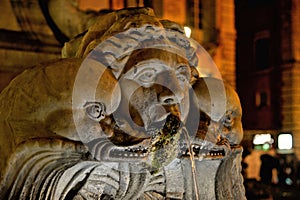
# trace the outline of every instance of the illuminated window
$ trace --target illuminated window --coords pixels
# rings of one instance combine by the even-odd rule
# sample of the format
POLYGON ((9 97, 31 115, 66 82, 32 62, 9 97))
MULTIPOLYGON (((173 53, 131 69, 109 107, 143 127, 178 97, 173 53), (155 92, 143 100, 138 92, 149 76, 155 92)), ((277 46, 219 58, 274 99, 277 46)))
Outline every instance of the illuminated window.
POLYGON ((253 139, 253 143, 254 145, 258 145, 268 143, 272 144, 274 141, 271 136, 271 134, 256 134, 253 139))
POLYGON ((281 150, 289 150, 293 148, 293 139, 292 134, 288 133, 283 133, 285 134, 279 134, 278 137, 278 149, 281 150))
POLYGON ((272 134, 256 134, 253 139, 254 149, 259 150, 269 150, 272 146, 273 142, 274 144, 274 140, 271 135, 272 134))

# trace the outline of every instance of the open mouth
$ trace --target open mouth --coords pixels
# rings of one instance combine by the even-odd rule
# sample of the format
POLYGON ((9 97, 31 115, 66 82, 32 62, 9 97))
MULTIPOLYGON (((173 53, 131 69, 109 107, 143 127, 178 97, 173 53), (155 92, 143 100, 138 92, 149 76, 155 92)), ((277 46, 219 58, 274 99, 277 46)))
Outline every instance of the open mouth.
MULTIPOLYGON (((176 144, 177 140, 175 139, 178 135, 181 124, 180 118, 177 115, 169 114, 165 120, 153 123, 150 127, 136 135, 127 133, 120 128, 116 122, 112 120, 113 124, 114 135, 111 137, 103 138, 99 138, 92 141, 86 144, 89 150, 96 160, 111 161, 137 161, 146 160, 150 158, 150 154, 155 154, 155 152, 162 151, 166 149, 171 152, 170 146, 173 144, 176 144)), ((155 155, 156 157, 161 155, 155 155)))
MULTIPOLYGON (((104 161, 125 162, 146 162, 154 159, 159 159, 159 162, 164 164, 168 163, 170 159, 189 157, 193 156, 194 160, 209 160, 222 159, 227 155, 231 148, 228 142, 224 140, 216 144, 202 139, 196 138, 192 142, 184 139, 182 128, 182 124, 178 116, 170 114, 164 122, 164 124, 156 124, 149 128, 144 135, 149 136, 146 138, 142 138, 133 143, 128 142, 121 144, 122 143, 117 144, 109 138, 96 139, 88 144, 89 149, 95 159, 104 161)), ((124 132, 120 132, 122 141, 129 139, 124 132)))
MULTIPOLYGON (((151 139, 145 139, 142 143, 144 144, 140 144, 129 146, 123 147, 117 146, 112 143, 107 139, 98 139, 98 141, 94 141, 94 143, 90 149, 91 152, 97 160, 119 162, 144 162, 148 160, 151 153, 151 139)), ((192 153, 195 160, 210 160, 223 159, 227 154, 230 149, 227 146, 214 144, 208 145, 196 143, 198 144, 191 144, 189 149, 187 144, 179 142, 178 146, 179 150, 174 157, 181 158, 185 158, 190 157, 192 153)))
POLYGON ((137 147, 119 147, 112 149, 109 156, 112 158, 124 158, 143 159, 147 157, 149 153, 148 150, 148 148, 140 146, 135 146, 137 147))
POLYGON ((210 148, 200 145, 196 144, 192 144, 190 148, 185 147, 187 148, 182 149, 182 157, 189 157, 192 152, 194 158, 199 160, 208 159, 206 160, 215 159, 220 159, 225 157, 226 156, 226 152, 225 148, 217 146, 217 145, 212 148, 210 148))

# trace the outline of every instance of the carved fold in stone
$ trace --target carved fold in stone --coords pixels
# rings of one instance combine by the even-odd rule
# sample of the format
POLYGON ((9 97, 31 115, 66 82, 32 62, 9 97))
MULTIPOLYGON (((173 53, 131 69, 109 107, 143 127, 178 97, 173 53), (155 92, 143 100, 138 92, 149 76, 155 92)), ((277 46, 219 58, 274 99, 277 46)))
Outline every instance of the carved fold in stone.
POLYGON ((82 145, 73 142, 53 139, 53 140, 46 139, 44 140, 33 140, 19 146, 16 150, 11 158, 1 181, 0 194, 1 199, 42 199, 51 198, 53 199, 56 187, 60 178, 65 172, 69 168, 77 163, 87 159, 87 153, 82 145))

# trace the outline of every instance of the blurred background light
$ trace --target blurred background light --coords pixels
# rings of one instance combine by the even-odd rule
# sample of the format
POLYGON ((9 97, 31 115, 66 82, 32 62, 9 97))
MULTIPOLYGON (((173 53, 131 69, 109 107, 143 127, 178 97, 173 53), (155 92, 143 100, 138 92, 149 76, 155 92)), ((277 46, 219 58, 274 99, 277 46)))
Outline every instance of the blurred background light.
POLYGON ((279 134, 278 137, 278 149, 282 150, 283 149, 292 149, 293 145, 293 138, 291 134, 279 134))
POLYGON ((256 145, 261 145, 267 143, 271 144, 275 141, 271 138, 271 134, 256 134, 253 139, 253 144, 256 145))
POLYGON ((185 35, 189 38, 190 38, 191 34, 191 28, 190 28, 186 26, 184 26, 185 35))

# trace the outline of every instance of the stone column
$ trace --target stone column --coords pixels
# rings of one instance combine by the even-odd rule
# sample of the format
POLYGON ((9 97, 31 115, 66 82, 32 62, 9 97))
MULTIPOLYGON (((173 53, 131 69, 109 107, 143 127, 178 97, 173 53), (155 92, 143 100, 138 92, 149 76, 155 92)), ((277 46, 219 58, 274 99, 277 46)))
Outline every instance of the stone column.
POLYGON ((282 113, 281 111, 282 119, 282 131, 288 131, 293 133, 294 139, 294 144, 295 152, 298 158, 300 155, 300 124, 299 120, 300 116, 300 87, 299 89, 300 81, 300 41, 299 37, 300 31, 300 2, 297 0, 293 0, 289 1, 282 1, 282 7, 283 9, 281 15, 282 22, 281 23, 281 30, 282 64, 282 86, 281 90, 282 98, 282 113))
POLYGON ((236 63, 235 59, 236 53, 235 55, 236 34, 235 23, 234 0, 217 0, 216 13, 216 18, 217 22, 216 27, 217 31, 219 31, 218 47, 214 59, 221 72, 223 79, 227 81, 235 88, 236 84, 236 63))

